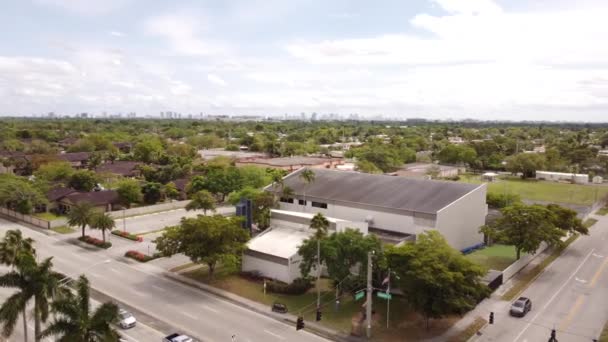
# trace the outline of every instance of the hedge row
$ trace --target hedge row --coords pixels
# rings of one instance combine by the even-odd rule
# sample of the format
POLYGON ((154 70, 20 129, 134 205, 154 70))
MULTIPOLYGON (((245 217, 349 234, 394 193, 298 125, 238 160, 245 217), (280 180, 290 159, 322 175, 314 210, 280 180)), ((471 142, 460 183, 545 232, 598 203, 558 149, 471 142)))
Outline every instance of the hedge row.
POLYGON ((125 257, 131 258, 137 261, 142 262, 147 262, 155 259, 160 257, 160 254, 156 253, 152 256, 136 251, 132 250, 130 250, 125 253, 125 257))
POLYGON ((77 239, 88 244, 90 244, 100 248, 108 249, 112 246, 112 242, 105 242, 102 240, 86 235, 84 237, 80 237, 77 239))
POLYGON ((306 293, 313 285, 309 278, 297 278, 290 284, 275 280, 266 281, 267 291, 275 293, 293 295, 300 295, 306 293))
POLYGON ((118 236, 134 241, 141 242, 143 241, 143 237, 137 235, 122 231, 118 230, 113 230, 111 233, 114 235, 118 236))

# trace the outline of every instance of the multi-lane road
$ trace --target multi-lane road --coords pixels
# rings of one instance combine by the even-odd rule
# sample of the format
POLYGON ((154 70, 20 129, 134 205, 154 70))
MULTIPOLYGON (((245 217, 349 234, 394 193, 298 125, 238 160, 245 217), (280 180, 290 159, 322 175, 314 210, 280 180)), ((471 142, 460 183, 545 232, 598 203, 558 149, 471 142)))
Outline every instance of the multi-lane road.
POLYGON ((533 309, 523 318, 516 318, 508 316, 509 302, 496 308, 494 324, 486 327, 479 341, 532 342, 549 340, 552 328, 556 330, 557 339, 561 342, 591 342, 600 335, 603 326, 608 319, 608 217, 602 217, 591 229, 590 235, 580 237, 556 260, 542 274, 522 295, 533 300, 533 309))
POLYGON ((248 310, 214 296, 170 280, 162 276, 162 270, 152 265, 132 265, 118 261, 109 252, 101 250, 92 251, 69 243, 62 239, 44 234, 12 222, 0 219, 0 234, 2 235, 9 229, 21 229, 24 235, 33 238, 36 242, 35 246, 41 259, 52 255, 55 269, 72 277, 84 273, 90 280, 93 288, 162 322, 171 329, 190 334, 203 341, 231 341, 231 336, 236 335, 239 342, 308 341, 327 341, 322 338, 304 331, 296 331, 294 327, 248 310), (105 263, 106 258, 112 261, 105 263))

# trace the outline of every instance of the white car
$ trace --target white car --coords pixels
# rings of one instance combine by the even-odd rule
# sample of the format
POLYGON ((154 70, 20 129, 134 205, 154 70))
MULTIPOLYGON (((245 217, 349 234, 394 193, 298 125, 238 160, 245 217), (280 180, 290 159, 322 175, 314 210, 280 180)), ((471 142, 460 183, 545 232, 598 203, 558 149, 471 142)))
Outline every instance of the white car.
POLYGON ((123 329, 127 329, 131 328, 135 326, 137 322, 134 316, 129 312, 123 309, 120 309, 118 314, 119 318, 119 326, 123 329))

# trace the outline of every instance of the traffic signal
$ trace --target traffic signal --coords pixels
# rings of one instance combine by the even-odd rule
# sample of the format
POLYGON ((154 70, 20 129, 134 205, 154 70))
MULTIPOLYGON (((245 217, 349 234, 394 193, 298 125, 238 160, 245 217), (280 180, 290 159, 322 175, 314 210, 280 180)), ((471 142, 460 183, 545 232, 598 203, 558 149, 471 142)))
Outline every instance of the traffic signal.
POLYGON ((316 312, 316 321, 321 321, 322 317, 322 313, 320 309, 317 309, 316 312))
POLYGON ((299 330, 304 329, 305 326, 304 321, 302 316, 298 316, 296 326, 296 330, 299 330))
POLYGON ((494 322, 494 313, 492 312, 490 312, 489 319, 489 324, 493 324, 494 322))

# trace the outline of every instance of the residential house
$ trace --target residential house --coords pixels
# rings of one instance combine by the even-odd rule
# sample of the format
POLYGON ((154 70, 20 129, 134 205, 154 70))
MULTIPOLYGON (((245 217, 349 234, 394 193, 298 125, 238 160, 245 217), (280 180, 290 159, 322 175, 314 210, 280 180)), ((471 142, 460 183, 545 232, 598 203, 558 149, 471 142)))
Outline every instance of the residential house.
POLYGON ((130 153, 132 149, 133 145, 131 142, 114 142, 113 145, 115 147, 121 152, 124 153, 130 153))
POLYGON ((57 158, 60 160, 69 162, 73 168, 80 169, 87 168, 88 160, 90 156, 90 152, 74 152, 72 153, 62 153, 57 155, 57 158))
POLYGON ((113 162, 108 162, 101 165, 96 168, 95 171, 100 174, 109 174, 116 175, 124 177, 138 177, 142 174, 139 168, 143 163, 135 161, 115 161, 113 162))
POLYGON ((93 205, 95 210, 101 212, 106 212, 113 211, 116 206, 120 204, 120 199, 118 193, 114 190, 105 190, 103 191, 81 192, 73 192, 61 198, 58 202, 58 207, 61 212, 69 212, 71 206, 77 203, 87 202, 93 205))
POLYGON ((236 166, 251 165, 267 168, 273 168, 286 170, 290 172, 303 168, 320 169, 334 169, 339 165, 344 164, 344 160, 341 158, 303 157, 300 156, 296 157, 266 158, 254 158, 237 160, 236 166))
POLYGON ((401 169, 389 174, 394 176, 398 176, 421 179, 431 179, 432 177, 439 178, 444 178, 457 177, 459 173, 459 169, 458 167, 428 163, 411 163, 403 165, 401 169))

